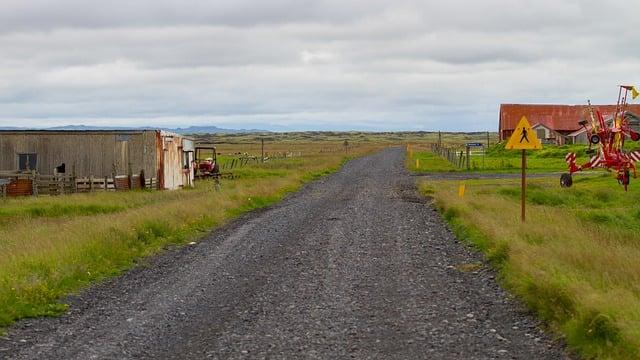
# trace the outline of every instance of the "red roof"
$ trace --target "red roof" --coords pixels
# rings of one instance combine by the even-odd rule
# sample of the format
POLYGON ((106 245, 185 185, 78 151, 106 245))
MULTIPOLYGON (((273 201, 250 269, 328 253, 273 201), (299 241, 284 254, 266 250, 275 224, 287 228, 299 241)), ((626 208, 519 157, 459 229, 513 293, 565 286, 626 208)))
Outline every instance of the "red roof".
MULTIPOLYGON (((500 104, 499 130, 501 135, 505 131, 512 131, 515 127, 522 116, 526 116, 530 124, 540 123, 556 131, 574 131, 580 128, 579 122, 583 117, 583 112, 586 105, 563 105, 519 104, 500 104)), ((593 105, 602 112, 604 117, 611 116, 615 111, 616 105, 593 105)), ((636 113, 640 113, 640 105, 636 104, 629 104, 626 110, 636 113)))

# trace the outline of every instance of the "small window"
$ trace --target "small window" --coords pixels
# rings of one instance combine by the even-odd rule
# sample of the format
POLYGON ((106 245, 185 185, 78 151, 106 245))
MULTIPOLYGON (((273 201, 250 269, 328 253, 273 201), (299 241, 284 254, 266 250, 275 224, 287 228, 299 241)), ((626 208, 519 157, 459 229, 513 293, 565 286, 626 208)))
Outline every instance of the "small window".
POLYGON ((26 171, 35 170, 37 165, 37 154, 33 153, 24 153, 22 154, 18 154, 19 170, 22 171, 26 171))
POLYGON ((539 139, 545 139, 546 137, 546 133, 544 129, 538 129, 536 130, 537 134, 536 134, 539 139))

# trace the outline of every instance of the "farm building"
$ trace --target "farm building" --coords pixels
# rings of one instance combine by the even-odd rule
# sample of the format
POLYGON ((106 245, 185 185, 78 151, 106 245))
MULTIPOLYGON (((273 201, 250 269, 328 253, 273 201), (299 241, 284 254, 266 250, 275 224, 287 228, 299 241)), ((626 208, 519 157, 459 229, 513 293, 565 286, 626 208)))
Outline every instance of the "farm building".
POLYGON ((193 184, 193 173, 192 168, 194 144, 192 140, 176 134, 158 130, 79 131, 58 131, 34 130, 12 131, 0 131, 0 172, 34 172, 40 175, 71 174, 75 177, 110 178, 139 176, 143 179, 153 179, 156 187, 160 189, 175 189, 193 184))
MULTIPOLYGON (((530 104, 501 104, 499 118, 499 135, 501 140, 509 139, 515 127, 522 116, 526 116, 541 141, 561 145, 576 142, 586 142, 586 138, 575 136, 582 127, 577 123, 584 118, 585 105, 552 105, 530 104)), ((617 105, 594 105, 594 107, 600 110, 605 118, 612 117, 617 105)), ((628 104, 628 111, 636 114, 640 114, 640 105, 634 104, 628 104)))

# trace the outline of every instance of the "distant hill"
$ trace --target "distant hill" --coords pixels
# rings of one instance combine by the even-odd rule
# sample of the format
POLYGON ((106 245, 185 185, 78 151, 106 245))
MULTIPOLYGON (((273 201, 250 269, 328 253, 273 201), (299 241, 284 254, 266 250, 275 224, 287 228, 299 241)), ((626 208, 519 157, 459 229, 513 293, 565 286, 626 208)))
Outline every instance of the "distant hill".
MULTIPOLYGON (((262 133, 270 131, 255 129, 234 129, 220 128, 216 126, 192 126, 184 128, 160 128, 160 129, 181 134, 230 134, 253 133, 259 132, 262 133)), ((0 127, 0 130, 41 130, 74 131, 110 130, 145 130, 158 129, 158 127, 123 127, 101 126, 75 125, 66 125, 64 126, 59 126, 43 128, 19 127, 0 127)))

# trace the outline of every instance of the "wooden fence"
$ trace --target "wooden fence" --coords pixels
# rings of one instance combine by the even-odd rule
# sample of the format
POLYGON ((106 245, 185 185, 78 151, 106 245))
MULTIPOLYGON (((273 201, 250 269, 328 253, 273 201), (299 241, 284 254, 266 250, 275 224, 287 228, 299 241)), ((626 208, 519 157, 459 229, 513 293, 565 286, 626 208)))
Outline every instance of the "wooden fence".
POLYGON ((302 157, 302 152, 292 152, 279 152, 265 153, 264 159, 259 156, 244 155, 221 162, 220 169, 223 170, 231 170, 235 168, 241 168, 246 166, 250 164, 258 164, 262 162, 267 162, 274 159, 283 159, 297 157, 302 157))
POLYGON ((119 175, 108 177, 87 177, 79 178, 74 176, 54 175, 42 175, 35 173, 0 172, 0 179, 4 179, 9 180, 9 183, 2 186, 0 190, 0 196, 4 197, 8 196, 12 197, 34 195, 32 196, 45 195, 53 196, 66 194, 99 191, 124 191, 132 189, 158 189, 158 183, 156 178, 145 178, 144 174, 128 176, 129 175, 119 175))
POLYGON ((455 166, 461 169, 471 170, 471 167, 476 168, 475 164, 472 166, 472 162, 471 155, 482 155, 482 168, 484 168, 484 163, 485 149, 483 146, 481 152, 476 151, 472 151, 470 146, 466 146, 462 149, 458 148, 450 148, 441 146, 437 144, 431 144, 431 151, 436 154, 447 160, 455 166))

